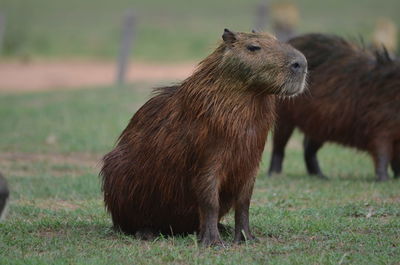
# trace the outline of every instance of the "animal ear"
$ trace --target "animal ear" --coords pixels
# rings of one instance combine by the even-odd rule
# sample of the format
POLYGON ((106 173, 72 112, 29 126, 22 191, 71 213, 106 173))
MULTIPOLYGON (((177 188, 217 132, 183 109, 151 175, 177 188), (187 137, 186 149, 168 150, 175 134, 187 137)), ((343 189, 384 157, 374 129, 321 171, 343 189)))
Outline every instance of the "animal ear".
POLYGON ((237 39, 236 37, 236 33, 233 32, 225 28, 223 33, 222 38, 226 44, 230 44, 234 43, 237 39))

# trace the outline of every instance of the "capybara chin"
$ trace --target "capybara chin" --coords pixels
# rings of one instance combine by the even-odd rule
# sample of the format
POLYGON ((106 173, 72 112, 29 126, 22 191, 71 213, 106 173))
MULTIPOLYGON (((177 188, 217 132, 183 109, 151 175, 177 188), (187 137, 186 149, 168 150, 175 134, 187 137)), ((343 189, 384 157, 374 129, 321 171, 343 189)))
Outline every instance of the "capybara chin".
POLYGON ((372 50, 366 49, 336 36, 317 34, 308 34, 291 39, 289 43, 306 55, 310 71, 309 92, 306 96, 301 95, 290 101, 282 100, 277 107, 278 118, 273 139, 273 151, 269 173, 280 173, 283 159, 285 146, 296 126, 305 134, 304 147, 304 156, 307 170, 309 174, 324 177, 317 159, 317 152, 322 146, 324 142, 332 142, 366 151, 373 157, 377 179, 381 181, 388 179, 388 166, 390 162, 396 179, 400 176, 400 61, 391 59, 385 49, 379 50, 372 50))
POLYGON ((101 173, 106 208, 111 214, 114 226, 127 233, 145 237, 150 233, 177 234, 198 232, 201 244, 207 245, 222 243, 217 226, 220 219, 234 206, 235 212, 235 242, 252 238, 249 227, 249 206, 255 178, 268 132, 274 121, 275 95, 291 95, 303 91, 306 70, 306 60, 302 54, 287 44, 280 43, 273 37, 267 34, 245 33, 235 33, 225 29, 223 36, 223 41, 215 51, 199 64, 195 72, 178 86, 160 88, 153 97, 138 110, 122 133, 115 148, 104 157, 101 173))

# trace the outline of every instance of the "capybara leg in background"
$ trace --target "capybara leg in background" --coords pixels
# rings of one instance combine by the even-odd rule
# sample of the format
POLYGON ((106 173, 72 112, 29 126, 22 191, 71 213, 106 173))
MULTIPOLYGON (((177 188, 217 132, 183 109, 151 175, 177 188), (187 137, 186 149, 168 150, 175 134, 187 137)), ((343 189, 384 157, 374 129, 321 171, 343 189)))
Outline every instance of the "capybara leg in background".
POLYGON ((295 127, 290 121, 278 118, 275 125, 275 129, 273 133, 273 147, 271 157, 270 167, 268 171, 268 175, 271 176, 274 174, 280 174, 282 170, 282 165, 285 153, 285 148, 292 134, 295 127))
POLYGON ((400 178, 400 142, 398 142, 394 144, 393 153, 393 157, 391 162, 391 166, 392 170, 393 170, 394 176, 396 179, 400 178))
POLYGON ((323 143, 310 138, 311 137, 305 136, 304 139, 303 143, 304 151, 304 157, 307 170, 310 175, 315 175, 321 178, 326 178, 322 172, 320 168, 319 163, 317 158, 317 154, 318 150, 322 147, 323 143))
POLYGON ((372 151, 371 151, 374 162, 375 168, 375 172, 377 177, 377 181, 384 181, 388 180, 389 176, 388 175, 388 170, 389 164, 392 160, 393 149, 393 145, 390 143, 382 141, 376 141, 373 146, 372 151))

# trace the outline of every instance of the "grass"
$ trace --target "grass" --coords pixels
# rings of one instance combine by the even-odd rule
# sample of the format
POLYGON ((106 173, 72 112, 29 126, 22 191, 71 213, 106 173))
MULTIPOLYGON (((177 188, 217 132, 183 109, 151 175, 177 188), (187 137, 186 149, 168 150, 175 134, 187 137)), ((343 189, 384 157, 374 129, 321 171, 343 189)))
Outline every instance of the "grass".
MULTIPOLYGON (((394 180, 384 183, 375 183, 370 159, 362 153, 332 145, 325 146, 319 155, 324 171, 332 179, 324 181, 306 176, 302 158, 301 137, 298 132, 290 142, 284 167, 284 175, 271 178, 264 176, 268 165, 270 143, 268 143, 252 200, 250 221, 255 235, 259 238, 259 242, 234 246, 230 245, 225 249, 198 247, 195 236, 166 238, 160 237, 149 243, 112 231, 110 218, 104 209, 98 175, 100 157, 111 148, 116 138, 127 123, 132 114, 149 96, 149 84, 136 84, 122 89, 106 87, 97 89, 65 92, 53 92, 19 95, 0 95, 0 168, 8 178, 12 194, 8 217, 0 226, 0 264, 230 264, 400 264, 400 182, 394 180)), ((233 217, 230 213, 223 222, 233 226, 233 217)), ((232 241, 232 236, 225 236, 227 242, 232 241)))
MULTIPOLYGON (((196 1, 174 0, 165 1, 155 0, 116 0, 112 1, 102 0, 88 0, 84 1, 74 0, 37 0, 33 1, 19 0, 0 0, 0 9, 7 17, 7 28, 3 48, 3 56, 28 58, 33 57, 93 57, 114 58, 118 50, 122 15, 130 8, 136 12, 137 20, 136 39, 132 50, 134 59, 160 61, 197 60, 205 56, 220 38, 223 28, 227 27, 238 31, 249 31, 255 24, 255 8, 262 0, 215 1, 211 0, 196 1)), ((299 32, 321 31, 338 33, 345 36, 357 37, 361 35, 368 39, 373 30, 376 19, 380 17, 389 17, 400 25, 400 19, 397 13, 400 6, 399 0, 360 0, 356 1, 338 0, 323 1, 315 0, 292 0, 300 9, 302 20, 299 26, 299 32)))

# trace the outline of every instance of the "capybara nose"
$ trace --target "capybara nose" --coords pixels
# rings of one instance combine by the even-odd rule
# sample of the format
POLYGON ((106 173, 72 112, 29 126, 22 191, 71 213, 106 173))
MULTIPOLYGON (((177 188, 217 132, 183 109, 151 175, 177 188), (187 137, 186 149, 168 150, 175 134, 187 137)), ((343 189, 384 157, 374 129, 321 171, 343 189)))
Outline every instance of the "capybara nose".
POLYGON ((304 73, 307 69, 307 64, 306 60, 298 59, 294 61, 290 64, 290 69, 295 73, 304 73))

